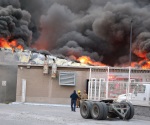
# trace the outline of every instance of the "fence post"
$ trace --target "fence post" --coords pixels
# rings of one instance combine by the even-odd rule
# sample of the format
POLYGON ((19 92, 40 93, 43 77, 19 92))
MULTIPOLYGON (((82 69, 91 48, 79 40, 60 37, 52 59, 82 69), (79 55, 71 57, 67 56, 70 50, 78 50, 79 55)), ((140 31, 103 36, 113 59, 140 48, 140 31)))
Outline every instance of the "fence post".
POLYGON ((90 68, 89 80, 88 87, 88 99, 91 99, 91 73, 92 69, 90 68))
POLYGON ((129 67, 129 73, 127 86, 127 91, 126 96, 127 94, 126 98, 127 102, 129 100, 129 96, 130 88, 131 76, 131 67, 129 67))
POLYGON ((109 78, 109 66, 108 68, 107 75, 106 88, 106 99, 108 99, 108 90, 109 78))

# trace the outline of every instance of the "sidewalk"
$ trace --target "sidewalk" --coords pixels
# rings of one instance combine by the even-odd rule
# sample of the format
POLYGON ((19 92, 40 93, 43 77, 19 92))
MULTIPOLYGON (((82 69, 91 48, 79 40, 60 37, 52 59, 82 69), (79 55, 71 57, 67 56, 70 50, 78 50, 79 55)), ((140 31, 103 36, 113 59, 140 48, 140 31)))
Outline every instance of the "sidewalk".
POLYGON ((70 105, 56 104, 52 104, 38 103, 26 103, 18 102, 14 102, 9 104, 20 104, 29 105, 42 106, 52 106, 65 107, 70 107, 70 105))

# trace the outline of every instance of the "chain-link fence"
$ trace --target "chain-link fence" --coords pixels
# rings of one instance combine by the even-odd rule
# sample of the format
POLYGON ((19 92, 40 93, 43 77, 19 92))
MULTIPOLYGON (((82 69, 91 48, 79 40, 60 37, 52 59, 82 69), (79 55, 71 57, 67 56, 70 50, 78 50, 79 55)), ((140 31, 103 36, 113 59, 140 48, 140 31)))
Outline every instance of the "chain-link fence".
POLYGON ((112 99, 117 101, 121 101, 126 100, 130 101, 134 104, 137 105, 150 106, 150 81, 149 70, 135 70, 125 68, 124 70, 123 68, 119 69, 111 68, 111 71, 109 68, 105 67, 104 68, 100 68, 96 69, 94 68, 90 70, 89 84, 88 87, 88 98, 91 100, 95 100, 112 99))

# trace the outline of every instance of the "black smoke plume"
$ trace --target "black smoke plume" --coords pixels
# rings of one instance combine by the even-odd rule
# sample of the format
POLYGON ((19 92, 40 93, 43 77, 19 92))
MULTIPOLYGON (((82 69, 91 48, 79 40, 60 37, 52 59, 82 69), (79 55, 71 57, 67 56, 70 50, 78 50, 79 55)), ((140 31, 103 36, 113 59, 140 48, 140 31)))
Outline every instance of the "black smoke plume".
POLYGON ((26 45, 35 48, 40 49, 44 49, 48 51, 53 54, 69 57, 75 56, 75 58, 86 55, 92 58, 93 60, 101 62, 112 66, 117 65, 128 64, 129 60, 130 36, 130 32, 131 20, 133 20, 132 27, 133 25, 132 44, 132 61, 136 62, 145 59, 145 58, 150 59, 150 4, 150 0, 83 0, 29 0, 31 1, 23 0, 0 0, 0 35, 7 38, 12 39, 22 39, 26 45))

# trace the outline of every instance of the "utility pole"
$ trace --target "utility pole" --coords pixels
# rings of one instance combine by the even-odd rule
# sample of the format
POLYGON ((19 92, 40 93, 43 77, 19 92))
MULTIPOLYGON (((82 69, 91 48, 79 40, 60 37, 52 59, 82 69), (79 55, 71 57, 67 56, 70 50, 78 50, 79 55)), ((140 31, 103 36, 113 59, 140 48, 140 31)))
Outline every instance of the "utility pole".
POLYGON ((130 28, 130 48, 129 52, 130 50, 129 57, 129 66, 131 66, 132 56, 131 58, 132 52, 132 27, 133 19, 131 19, 130 28))

